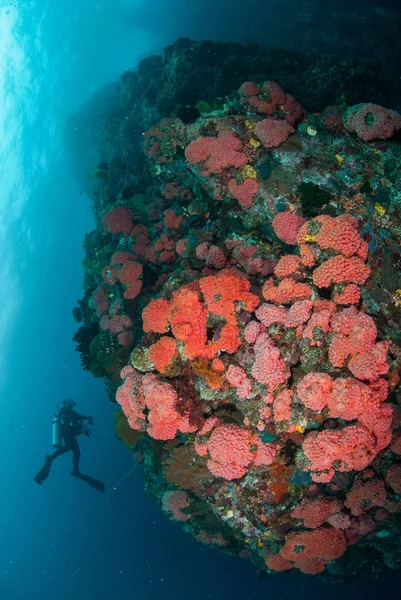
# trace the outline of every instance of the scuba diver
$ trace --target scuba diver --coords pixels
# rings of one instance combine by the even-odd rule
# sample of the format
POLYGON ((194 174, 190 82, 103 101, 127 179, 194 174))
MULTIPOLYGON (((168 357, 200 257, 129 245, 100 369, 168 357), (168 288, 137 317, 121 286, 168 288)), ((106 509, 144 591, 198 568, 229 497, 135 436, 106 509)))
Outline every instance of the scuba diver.
POLYGON ((80 472, 79 467, 80 456, 81 454, 77 436, 83 434, 89 437, 90 431, 88 427, 83 421, 87 421, 89 425, 93 425, 93 418, 81 415, 74 410, 76 403, 75 401, 68 399, 60 402, 56 405, 57 411, 52 421, 53 429, 53 447, 57 449, 51 454, 46 456, 44 465, 35 477, 35 481, 40 485, 45 481, 50 473, 51 466, 54 460, 61 455, 71 451, 72 453, 73 470, 70 472, 73 476, 85 482, 98 491, 104 492, 104 483, 80 472))

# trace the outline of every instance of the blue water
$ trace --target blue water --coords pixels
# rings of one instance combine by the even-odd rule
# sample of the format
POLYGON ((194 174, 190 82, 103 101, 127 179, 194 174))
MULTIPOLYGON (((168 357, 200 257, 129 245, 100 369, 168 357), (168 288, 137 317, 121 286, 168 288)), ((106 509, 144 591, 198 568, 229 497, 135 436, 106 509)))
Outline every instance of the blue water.
POLYGON ((382 589, 396 584, 396 572, 369 583, 357 581, 347 586, 330 585, 314 580, 285 575, 259 580, 251 564, 196 544, 176 525, 167 520, 151 498, 144 497, 140 469, 132 470, 132 458, 113 434, 113 411, 101 382, 82 370, 71 339, 77 329, 70 313, 82 291, 82 238, 94 226, 89 199, 81 194, 71 172, 70 159, 61 143, 65 120, 102 85, 116 80, 122 71, 135 66, 142 57, 158 51, 178 36, 246 41, 263 32, 245 21, 261 3, 257 0, 237 4, 196 0, 189 5, 181 0, 83 0, 73 3, 65 0, 12 2, 0 1, 0 285, 0 382, 1 406, 0 467, 0 598, 6 600, 146 600, 229 599, 318 598, 356 597, 376 598, 382 589), (83 470, 106 482, 107 496, 99 498, 98 493, 70 476, 70 455, 59 458, 47 483, 39 488, 32 479, 51 447, 51 420, 57 400, 74 397, 81 412, 95 416, 92 438, 81 440, 83 470))

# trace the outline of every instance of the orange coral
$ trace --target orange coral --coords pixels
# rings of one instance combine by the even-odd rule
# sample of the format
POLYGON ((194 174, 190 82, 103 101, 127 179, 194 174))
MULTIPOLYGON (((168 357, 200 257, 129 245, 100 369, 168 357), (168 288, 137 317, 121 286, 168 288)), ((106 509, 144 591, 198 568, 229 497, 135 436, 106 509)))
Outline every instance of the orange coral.
POLYGON ((149 357, 159 372, 163 374, 168 374, 169 368, 172 365, 173 361, 179 358, 177 343, 173 338, 166 336, 162 336, 157 342, 150 346, 149 351, 149 357))
POLYGON ((316 285, 321 288, 325 288, 335 283, 355 283, 360 285, 365 283, 370 274, 370 268, 365 264, 363 260, 358 257, 354 256, 347 258, 341 255, 338 255, 329 259, 315 269, 313 276, 313 280, 316 285))
POLYGON ((169 301, 162 298, 157 299, 152 299, 142 312, 143 328, 145 332, 165 333, 168 329, 169 326, 167 316, 170 305, 169 301))

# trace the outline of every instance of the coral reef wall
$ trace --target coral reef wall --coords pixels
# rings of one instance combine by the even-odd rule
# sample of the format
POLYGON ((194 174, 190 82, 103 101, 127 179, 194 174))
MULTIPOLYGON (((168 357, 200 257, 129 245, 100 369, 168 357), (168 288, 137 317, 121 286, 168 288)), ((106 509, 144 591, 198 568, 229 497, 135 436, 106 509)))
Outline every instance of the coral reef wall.
MULTIPOLYGON (((184 39, 167 48, 164 56, 144 59, 136 71, 126 73, 92 121, 97 140, 81 161, 88 168, 96 155, 100 160, 94 172, 93 207, 98 228, 85 236, 84 295, 73 312, 80 326, 74 338, 84 367, 103 379, 111 401, 120 405, 116 418, 117 433, 142 466, 147 490, 156 496, 162 509, 198 541, 250 560, 258 570, 270 573, 294 569, 308 574, 341 577, 401 563, 401 397, 399 391, 401 348, 401 164, 399 90, 392 86, 393 105, 386 105, 392 77, 378 85, 367 64, 358 64, 359 74, 323 55, 317 59, 236 44, 197 43, 184 39)), ((94 101, 72 120, 77 127, 100 101, 94 101)))
POLYGON ((75 160, 76 172, 84 187, 92 191, 93 183, 88 176, 99 162, 118 160, 126 180, 129 174, 137 185, 142 182, 144 161, 141 141, 142 133, 164 117, 177 116, 187 123, 195 120, 209 105, 220 106, 238 87, 240 82, 249 80, 261 82, 270 79, 277 81, 286 89, 296 93, 298 100, 308 112, 320 111, 330 105, 344 104, 353 105, 367 100, 380 104, 388 102, 395 108, 401 109, 401 86, 397 70, 392 70, 388 62, 384 68, 380 61, 374 57, 362 60, 347 58, 338 59, 336 54, 309 54, 316 47, 309 43, 306 54, 299 51, 260 47, 256 44, 197 42, 182 38, 165 48, 163 56, 157 55, 149 56, 140 62, 137 69, 123 73, 118 84, 106 86, 94 94, 93 99, 69 120, 65 138, 75 160))

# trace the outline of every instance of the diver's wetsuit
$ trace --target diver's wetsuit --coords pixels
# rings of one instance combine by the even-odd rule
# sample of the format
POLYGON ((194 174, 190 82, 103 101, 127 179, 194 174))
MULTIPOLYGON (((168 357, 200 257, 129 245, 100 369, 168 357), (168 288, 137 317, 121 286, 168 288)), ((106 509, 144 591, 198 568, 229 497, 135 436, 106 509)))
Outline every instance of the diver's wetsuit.
POLYGON ((76 436, 81 434, 84 432, 83 421, 87 420, 91 421, 91 417, 86 417, 79 414, 70 407, 66 407, 60 410, 61 430, 61 434, 64 444, 51 455, 47 457, 47 461, 51 463, 59 456, 67 452, 71 451, 73 455, 73 472, 79 472, 79 462, 81 453, 78 441, 76 436))
POLYGON ((64 445, 57 449, 50 457, 51 461, 55 459, 59 456, 67 452, 72 451, 73 457, 72 456, 73 464, 73 471, 78 473, 79 469, 79 462, 81 453, 78 441, 75 435, 71 431, 67 431, 63 436, 64 445))

